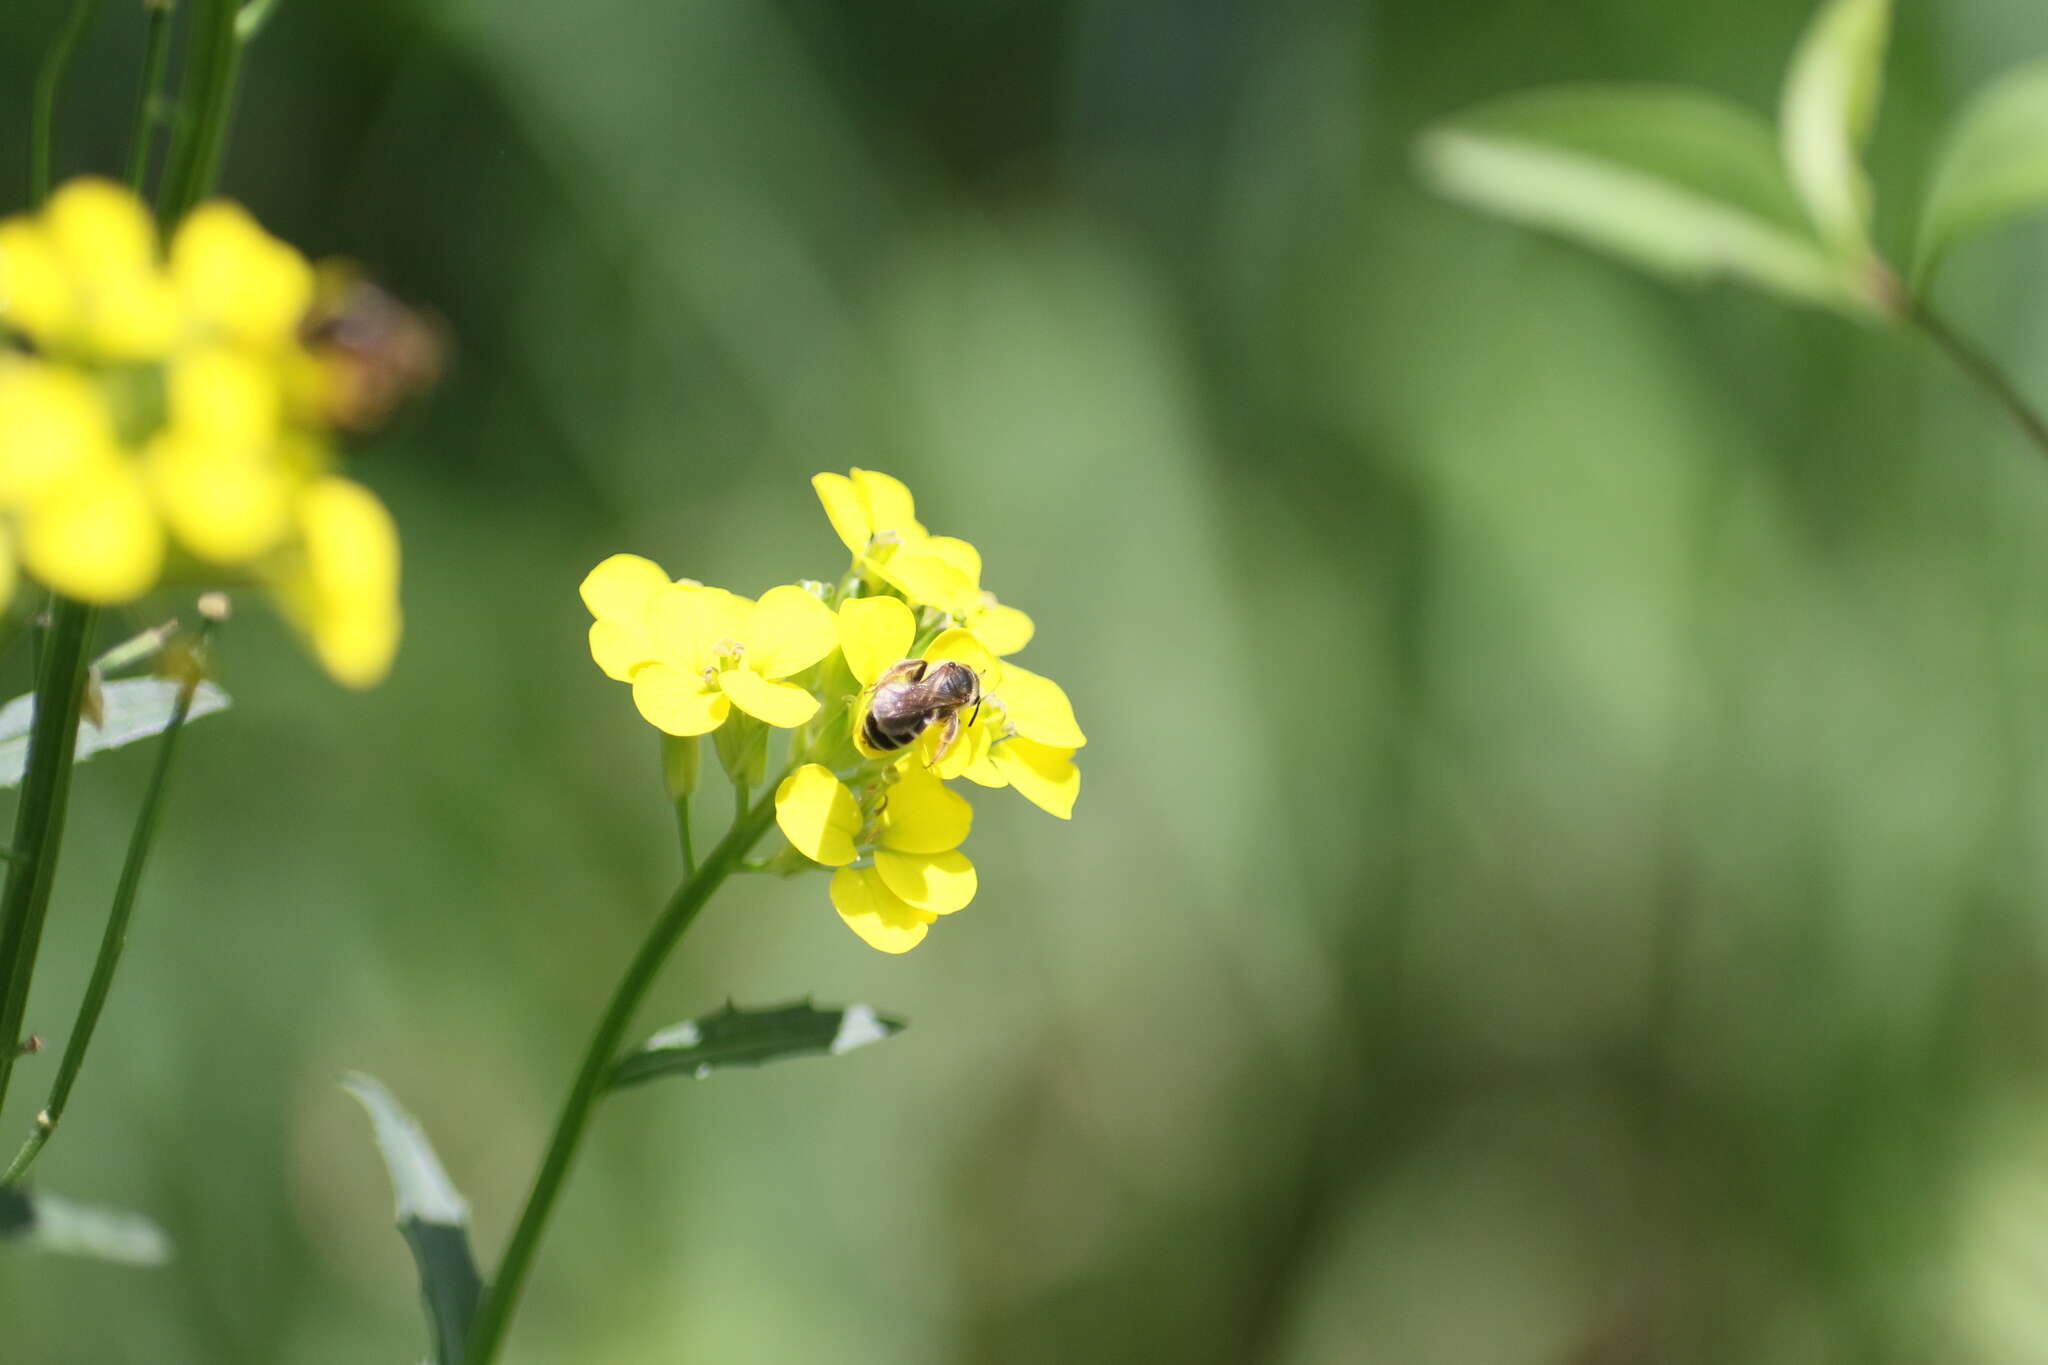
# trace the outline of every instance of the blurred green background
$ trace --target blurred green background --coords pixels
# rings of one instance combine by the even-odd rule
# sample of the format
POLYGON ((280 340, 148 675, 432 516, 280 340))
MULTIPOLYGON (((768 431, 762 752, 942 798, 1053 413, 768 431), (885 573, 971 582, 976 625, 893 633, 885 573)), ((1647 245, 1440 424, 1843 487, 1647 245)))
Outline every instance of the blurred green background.
MULTIPOLYGON (((1626 1363, 2048 1360, 2048 469, 1921 346, 1727 289, 1688 294, 1425 197, 1406 150, 1425 122, 1497 92, 1577 77, 1685 80, 1770 109, 1804 4, 1489 0, 824 4, 293 0, 254 50, 223 186, 309 253, 346 252, 451 321, 459 364, 434 400, 359 458, 406 534, 408 641, 391 682, 361 697, 331 687, 260 610, 233 625, 224 680, 240 706, 192 735, 122 981, 42 1181, 54 1191, 149 1212, 179 1245, 166 1271, 0 1258, 0 1355, 11 1365, 337 1365, 418 1359, 426 1334, 366 1121, 334 1084, 348 1067, 382 1075, 426 1122, 496 1257, 595 1010, 677 871, 652 734, 585 655, 578 578, 619 549, 748 593, 843 564, 805 479, 858 464, 904 476, 929 523, 983 547, 990 584, 1041 622, 1026 662, 1064 681, 1092 738, 1071 826, 998 792, 979 798, 980 899, 902 960, 869 951, 831 913, 822 880, 742 882, 720 898, 656 993, 646 1031, 723 1001, 870 1000, 914 1021, 902 1039, 850 1057, 623 1094, 586 1147, 512 1339, 509 1361, 1626 1363)), ((1946 110, 1985 75, 2048 46, 2048 21, 2029 0, 1907 2, 1875 157, 1896 229, 1946 110)), ((83 984, 147 749, 86 767, 30 1025, 58 1035, 83 984)), ((1967 250, 1943 280, 1943 301, 2048 398, 2048 233, 2019 230, 1967 250)), ((66 99, 59 172, 118 166, 142 24, 126 0, 105 8, 66 99)), ((0 11, 0 185, 22 186, 28 80, 64 4, 35 0, 0 11)), ((49 1063, 28 1063, 0 1129, 25 1131, 49 1063)))

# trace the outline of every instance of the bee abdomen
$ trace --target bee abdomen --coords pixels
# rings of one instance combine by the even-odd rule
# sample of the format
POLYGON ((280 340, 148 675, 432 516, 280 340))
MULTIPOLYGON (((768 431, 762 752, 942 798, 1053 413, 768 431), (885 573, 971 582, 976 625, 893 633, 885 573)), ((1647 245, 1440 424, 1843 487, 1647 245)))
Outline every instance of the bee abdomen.
POLYGON ((886 719, 871 709, 862 724, 863 737, 869 747, 879 752, 887 752, 905 747, 919 735, 930 721, 929 714, 913 714, 886 719))

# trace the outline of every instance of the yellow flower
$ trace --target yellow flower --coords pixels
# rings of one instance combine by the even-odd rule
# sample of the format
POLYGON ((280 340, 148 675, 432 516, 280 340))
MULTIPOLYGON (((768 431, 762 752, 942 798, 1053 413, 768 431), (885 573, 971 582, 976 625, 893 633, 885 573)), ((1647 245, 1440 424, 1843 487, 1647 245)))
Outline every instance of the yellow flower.
MULTIPOLYGON (((637 708, 652 725, 674 736, 700 735, 718 729, 734 707, 780 729, 801 726, 818 711, 819 701, 801 686, 783 680, 828 656, 836 642, 831 611, 805 588, 791 584, 771 589, 756 602, 718 588, 675 582, 652 588, 643 599, 637 623, 627 614, 607 618, 621 628, 605 642, 617 649, 597 661, 627 666, 637 708), (642 630, 650 660, 631 659, 642 646, 633 631, 642 630)), ((603 601, 608 609, 630 607, 630 591, 603 601)), ((626 585, 622 572, 613 572, 604 586, 626 585)), ((593 656, 602 648, 593 631, 593 656)))
POLYGON ((836 868, 828 894, 843 920, 868 944, 887 953, 904 953, 922 940, 937 917, 970 904, 979 886, 973 863, 957 849, 971 831, 972 806, 933 776, 915 769, 899 769, 874 791, 872 815, 866 819, 853 793, 822 766, 808 763, 785 779, 776 793, 776 820, 793 847, 816 862, 836 868))
POLYGON ((48 353, 123 362, 159 359, 172 345, 178 332, 177 302, 157 263, 157 238, 150 212, 135 195, 110 181, 81 177, 60 188, 37 218, 12 218, 0 224, 0 320, 30 336, 48 353))
POLYGON ((314 271, 297 251, 267 234, 242 207, 225 201, 213 201, 198 206, 181 222, 171 244, 169 273, 189 325, 196 331, 258 350, 275 350, 293 345, 314 296, 314 271))
POLYGON ((308 636, 321 663, 336 680, 354 688, 372 687, 388 673, 400 639, 399 540, 389 513, 370 491, 348 480, 329 475, 311 482, 299 495, 294 511, 302 552, 297 561, 279 575, 273 587, 283 609, 308 636))
MULTIPOLYGON (((1012 786, 1030 802, 1061 818, 1070 818, 1081 782, 1072 754, 1086 743, 1065 693, 1055 682, 1010 660, 997 660, 972 632, 958 627, 944 631, 918 656, 928 660, 950 658, 966 664, 981 677, 982 701, 942 756, 936 751, 944 739, 935 725, 906 750, 898 765, 926 768, 941 778, 963 777, 987 787, 1012 786)), ((854 677, 868 688, 892 664, 907 657, 916 635, 916 620, 906 604, 892 597, 855 598, 842 603, 838 615, 841 650, 854 677)), ((856 746, 865 757, 881 757, 862 739, 864 709, 856 711, 852 724, 856 746)), ((857 705, 867 705, 865 692, 857 705)))
MULTIPOLYGON (((669 584, 668 572, 652 560, 635 555, 614 555, 583 576, 583 583, 577 590, 594 619, 590 624, 590 655, 608 678, 630 683, 636 670, 654 662, 654 637, 647 633, 647 599, 669 584)), ((687 587, 699 586, 686 580, 677 580, 687 587)))
POLYGON ((832 527, 860 565, 902 593, 913 604, 933 607, 969 629, 994 653, 1005 656, 1024 648, 1035 630, 1031 619, 1022 611, 1003 605, 981 587, 982 560, 977 548, 963 539, 930 535, 915 518, 913 496, 903 483, 882 473, 855 468, 846 476, 822 472, 811 480, 832 527))

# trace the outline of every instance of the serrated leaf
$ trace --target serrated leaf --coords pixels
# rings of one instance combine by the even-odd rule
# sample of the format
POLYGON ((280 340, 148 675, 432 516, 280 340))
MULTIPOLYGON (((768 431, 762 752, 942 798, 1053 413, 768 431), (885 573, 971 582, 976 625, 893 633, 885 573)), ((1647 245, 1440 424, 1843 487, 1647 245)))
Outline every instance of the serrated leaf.
POLYGON ((1883 64, 1890 26, 1890 0, 1828 0, 1809 24, 1796 50, 1783 89, 1781 116, 1783 154, 1791 181, 1820 235, 1834 250, 1858 262, 1872 257, 1871 227, 1872 195, 1860 155, 1877 114, 1882 90, 1883 64))
MULTIPOLYGON (((102 683, 99 688, 103 707, 100 724, 82 723, 76 749, 75 762, 159 734, 169 725, 181 684, 167 679, 135 678, 102 683)), ((34 695, 21 695, 0 706, 0 787, 18 785, 25 771, 30 727, 33 719, 34 695)), ((231 700, 219 687, 204 681, 197 688, 187 717, 189 721, 227 709, 231 700)))
POLYGON ((1796 301, 1863 315, 1874 307, 1853 274, 1834 261, 1811 233, 1781 165, 1772 131, 1760 117, 1718 97, 1684 88, 1619 84, 1557 87, 1501 98, 1426 133, 1416 148, 1421 167, 1436 189, 1467 204, 1534 227, 1549 229, 1666 275, 1690 281, 1730 275, 1796 301))
POLYGON ((342 1085, 369 1112, 378 1145, 394 1187, 397 1226, 412 1251, 420 1277, 422 1296, 431 1323, 437 1365, 460 1365, 483 1286, 468 1239, 469 1208, 446 1173, 418 1121, 405 1111, 381 1082, 363 1073, 350 1073, 342 1085))
POLYGON ((1963 238, 2048 207, 2048 57, 2005 73, 1976 92, 1954 118, 1938 154, 1915 245, 1913 272, 1916 280, 1925 280, 1948 249, 1963 238))
POLYGON ((836 1055, 895 1034, 906 1026, 902 1021, 881 1016, 866 1005, 856 1004, 841 1008, 819 1008, 806 1001, 785 1006, 743 1010, 729 1003, 723 1010, 666 1028, 623 1057, 614 1067, 610 1085, 620 1088, 675 1074, 701 1079, 720 1069, 756 1066, 783 1058, 819 1054, 836 1055))
POLYGON ((0 1189, 0 1241, 54 1254, 78 1255, 116 1263, 140 1266, 161 1265, 170 1259, 172 1245, 164 1232, 154 1222, 135 1214, 75 1203, 46 1193, 9 1188, 0 1189))

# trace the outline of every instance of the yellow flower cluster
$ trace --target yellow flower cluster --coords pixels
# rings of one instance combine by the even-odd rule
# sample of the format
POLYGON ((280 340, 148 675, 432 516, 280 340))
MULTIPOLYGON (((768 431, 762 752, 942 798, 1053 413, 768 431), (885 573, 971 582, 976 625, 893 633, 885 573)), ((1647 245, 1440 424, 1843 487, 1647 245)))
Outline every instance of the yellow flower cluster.
POLYGON ((325 669, 344 684, 367 687, 386 674, 398 643, 398 537, 389 514, 372 493, 340 475, 327 430, 335 370, 302 339, 302 324, 316 304, 315 272, 294 249, 270 236, 240 207, 216 200, 191 211, 162 252, 149 210, 132 193, 110 182, 81 178, 61 187, 39 214, 0 219, 0 589, 11 595, 18 566, 57 593, 97 605, 130 601, 162 583, 260 583, 308 638, 325 669))
POLYGON ((1011 659, 1034 635, 1031 618, 981 588, 981 556, 967 541, 929 534, 917 520, 911 491, 887 475, 855 468, 849 475, 819 474, 812 482, 833 528, 852 555, 852 566, 835 587, 812 582, 777 586, 754 601, 692 580, 672 580, 662 567, 636 555, 615 555, 598 565, 582 583, 593 658, 608 676, 629 684, 640 715, 667 735, 693 738, 735 723, 790 732, 789 762, 774 795, 776 822, 794 850, 817 866, 833 869, 829 898, 849 927, 876 949, 900 954, 923 940, 935 919, 969 905, 979 885, 973 863, 959 850, 972 826, 972 804, 948 783, 958 779, 989 788, 1009 787, 1060 819, 1070 818, 1081 784, 1073 756, 1086 742, 1062 688, 1011 659))

